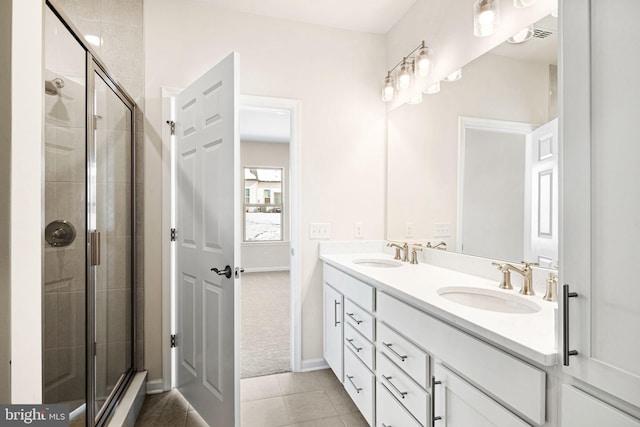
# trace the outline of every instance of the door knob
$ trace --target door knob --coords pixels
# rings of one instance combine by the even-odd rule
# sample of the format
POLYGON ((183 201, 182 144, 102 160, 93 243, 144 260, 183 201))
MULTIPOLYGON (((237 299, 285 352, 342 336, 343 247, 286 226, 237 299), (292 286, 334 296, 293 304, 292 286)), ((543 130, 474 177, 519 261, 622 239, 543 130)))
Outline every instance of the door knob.
POLYGON ((210 269, 212 270, 211 271, 215 272, 217 275, 222 276, 224 275, 226 278, 231 278, 232 274, 232 270, 229 264, 223 270, 219 270, 219 269, 214 267, 210 269))

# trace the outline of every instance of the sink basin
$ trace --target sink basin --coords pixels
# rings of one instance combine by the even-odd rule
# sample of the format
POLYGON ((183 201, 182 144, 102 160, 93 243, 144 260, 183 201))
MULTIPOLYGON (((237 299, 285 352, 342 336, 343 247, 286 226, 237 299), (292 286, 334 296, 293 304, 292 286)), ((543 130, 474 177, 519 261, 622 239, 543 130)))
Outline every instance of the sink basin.
POLYGON ((356 259, 352 263, 362 266, 378 268, 391 268, 398 267, 402 266, 402 263, 397 261, 392 260, 378 259, 356 259))
POLYGON ((488 289, 468 287, 446 287, 438 289, 438 294, 444 298, 450 301, 470 307, 483 310, 496 312, 518 314, 528 314, 540 311, 540 306, 534 302, 526 299, 522 297, 488 289))

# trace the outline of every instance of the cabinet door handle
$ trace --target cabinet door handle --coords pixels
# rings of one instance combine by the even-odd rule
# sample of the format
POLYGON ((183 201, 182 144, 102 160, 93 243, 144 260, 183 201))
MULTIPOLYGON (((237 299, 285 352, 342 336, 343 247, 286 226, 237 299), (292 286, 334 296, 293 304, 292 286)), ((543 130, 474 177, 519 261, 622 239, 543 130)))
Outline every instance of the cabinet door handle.
POLYGON ((346 376, 358 394, 359 394, 361 390, 362 392, 362 388, 357 387, 353 380, 354 376, 350 376, 348 375, 346 376))
POLYGON ((569 298, 574 298, 579 295, 575 292, 569 292, 569 285, 564 283, 563 288, 563 366, 569 366, 570 362, 569 358, 578 354, 578 351, 574 350, 570 350, 569 345, 569 298))
POLYGON ((346 341, 353 347, 356 352, 359 352, 363 349, 360 347, 358 347, 353 343, 354 339, 347 338, 346 341))
POLYGON ((382 427, 393 427, 390 425, 388 425, 384 423, 381 423, 382 427))
POLYGON ((345 313, 350 317, 351 317, 353 321, 355 321, 357 325, 359 325, 363 322, 362 320, 358 320, 354 317, 354 313, 345 313))
POLYGON ((337 327, 340 322, 339 320, 338 322, 337 308, 340 303, 338 300, 334 300, 334 327, 337 327))
POLYGON ((432 426, 433 427, 435 427, 435 422, 442 419, 442 417, 440 416, 435 416, 435 386, 441 384, 441 381, 436 381, 435 376, 432 376, 432 383, 431 404, 432 426))
POLYGON ((382 375, 382 378, 385 379, 388 384, 399 394, 403 400, 408 393, 409 392, 404 392, 400 390, 393 384, 391 380, 393 378, 390 376, 386 376, 382 375))
POLYGON ((383 345, 388 348, 391 352, 403 362, 409 357, 406 355, 402 355, 397 352, 392 348, 392 344, 383 342, 383 345))

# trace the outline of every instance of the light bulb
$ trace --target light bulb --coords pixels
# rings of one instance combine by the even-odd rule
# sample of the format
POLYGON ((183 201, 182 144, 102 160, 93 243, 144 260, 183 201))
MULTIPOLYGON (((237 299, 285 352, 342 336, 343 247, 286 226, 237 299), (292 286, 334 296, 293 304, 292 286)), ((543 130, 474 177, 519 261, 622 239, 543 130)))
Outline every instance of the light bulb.
POLYGON ((514 0, 513 3, 515 8, 525 8, 534 5, 536 2, 536 0, 514 0))
POLYGON ((463 70, 459 69, 453 72, 443 79, 446 82, 452 82, 460 80, 462 77, 462 71, 463 70))
POLYGON ((398 86, 399 90, 404 90, 408 89, 411 83, 411 68, 405 57, 402 64, 397 78, 398 80, 398 86))
POLYGON ((508 39, 507 38, 507 42, 513 44, 517 44, 522 43, 528 40, 533 36, 534 32, 534 26, 533 24, 521 30, 508 39))
POLYGON ((435 94, 439 92, 440 90, 440 82, 437 82, 433 84, 425 89, 424 92, 426 94, 435 94))
POLYGON ((499 23, 499 0, 476 0, 473 6, 474 10, 474 35, 478 37, 484 37, 492 34, 499 23))
POLYGON ((429 74, 431 66, 431 49, 425 46, 423 41, 423 45, 418 52, 415 58, 416 73, 419 77, 423 77, 429 74))
POLYGON ((383 83, 382 95, 382 99, 384 102, 388 102, 392 101, 395 97, 396 93, 395 85, 394 84, 394 80, 390 72, 389 72, 383 83))

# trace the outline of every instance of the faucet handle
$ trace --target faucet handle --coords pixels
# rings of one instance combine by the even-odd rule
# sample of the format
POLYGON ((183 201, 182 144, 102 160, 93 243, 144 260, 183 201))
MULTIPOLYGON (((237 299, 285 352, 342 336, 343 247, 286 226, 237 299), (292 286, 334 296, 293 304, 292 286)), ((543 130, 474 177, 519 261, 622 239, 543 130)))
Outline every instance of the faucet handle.
POLYGON ((503 271, 506 265, 503 263, 495 262, 491 262, 492 265, 497 267, 497 269, 503 271))
POLYGON ((539 262, 530 262, 522 261, 520 262, 524 265, 524 269, 527 269, 533 266, 539 266, 539 262))
POLYGON ((417 259, 417 251, 423 251, 423 249, 421 248, 419 248, 414 245, 412 249, 410 263, 413 264, 417 264, 419 263, 417 259))
POLYGON ((492 262, 492 265, 497 266, 498 270, 500 270, 503 274, 503 276, 499 286, 500 289, 505 289, 509 290, 513 289, 510 278, 510 271, 507 264, 504 263, 492 262))

